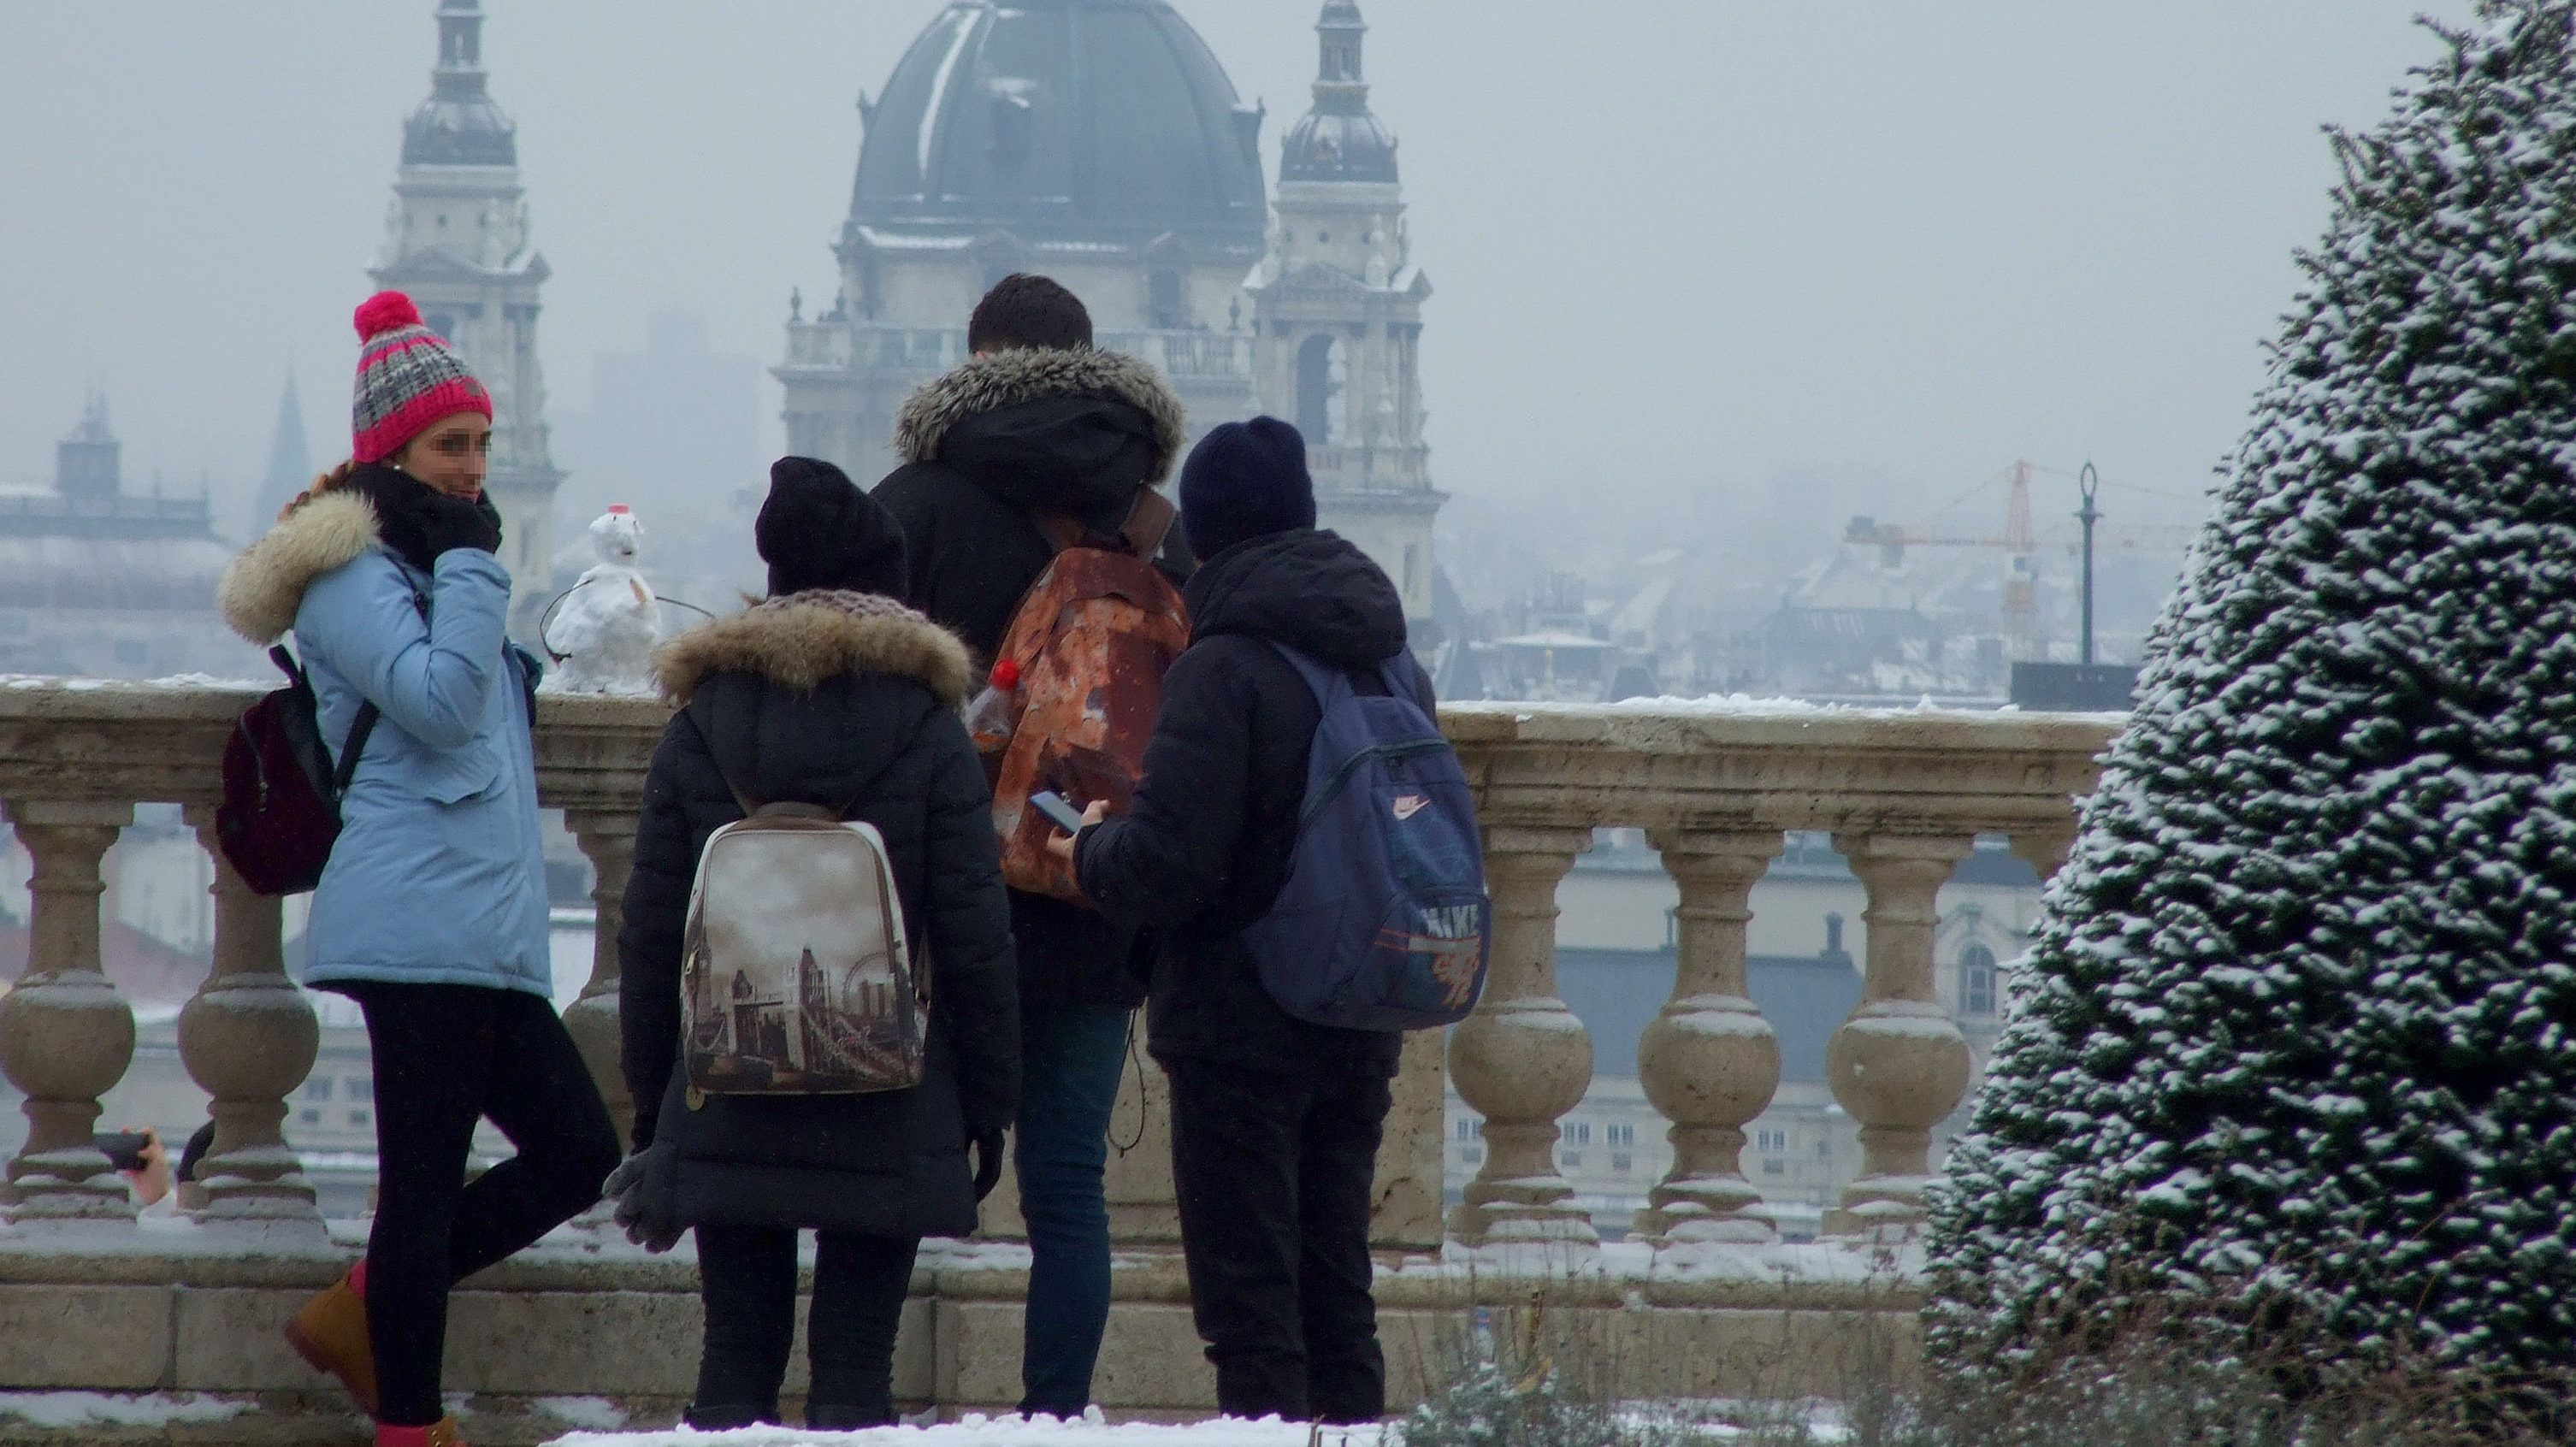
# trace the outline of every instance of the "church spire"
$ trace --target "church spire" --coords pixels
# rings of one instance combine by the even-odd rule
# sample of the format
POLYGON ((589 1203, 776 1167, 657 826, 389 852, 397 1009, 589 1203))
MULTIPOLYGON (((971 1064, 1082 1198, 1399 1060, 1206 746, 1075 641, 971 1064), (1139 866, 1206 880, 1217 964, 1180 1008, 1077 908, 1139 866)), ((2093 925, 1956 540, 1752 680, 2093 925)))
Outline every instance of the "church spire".
POLYGON ((301 411, 299 391, 291 365, 286 374, 268 459, 249 536, 260 536, 284 507, 312 481, 314 473, 310 460, 307 431, 301 411))
POLYGON ((1317 26, 1320 54, 1318 78, 1313 87, 1316 110, 1332 113, 1350 114, 1366 112, 1368 91, 1363 66, 1364 40, 1367 28, 1355 0, 1326 0, 1317 26))
POLYGON ((1395 139, 1371 112, 1364 66, 1364 43, 1367 27, 1355 0, 1325 0, 1316 28, 1319 39, 1319 62, 1311 109, 1284 137, 1280 181, 1357 182, 1393 185, 1398 179, 1395 139))
POLYGON ((490 96, 480 46, 484 15, 477 0, 441 0, 436 13, 438 48, 431 95, 406 123, 402 161, 407 165, 515 166, 515 126, 490 96))

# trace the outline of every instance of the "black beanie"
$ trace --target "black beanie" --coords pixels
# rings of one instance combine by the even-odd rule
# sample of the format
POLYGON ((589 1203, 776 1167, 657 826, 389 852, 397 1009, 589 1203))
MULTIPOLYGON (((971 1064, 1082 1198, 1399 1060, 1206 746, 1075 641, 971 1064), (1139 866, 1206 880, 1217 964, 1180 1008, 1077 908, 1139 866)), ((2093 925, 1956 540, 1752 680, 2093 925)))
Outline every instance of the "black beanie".
POLYGON ((837 466, 821 460, 788 455, 772 464, 770 491, 755 521, 755 542, 760 556, 769 566, 769 592, 774 598, 813 589, 838 589, 901 597, 907 584, 905 541, 899 526, 884 506, 857 487, 837 466))
POLYGON ((1315 527, 1318 514, 1303 438, 1294 426, 1275 417, 1259 416, 1247 422, 1219 424, 1200 441, 1184 463, 1179 490, 1185 532, 1193 555, 1204 561, 1237 544, 1267 534, 1315 527))

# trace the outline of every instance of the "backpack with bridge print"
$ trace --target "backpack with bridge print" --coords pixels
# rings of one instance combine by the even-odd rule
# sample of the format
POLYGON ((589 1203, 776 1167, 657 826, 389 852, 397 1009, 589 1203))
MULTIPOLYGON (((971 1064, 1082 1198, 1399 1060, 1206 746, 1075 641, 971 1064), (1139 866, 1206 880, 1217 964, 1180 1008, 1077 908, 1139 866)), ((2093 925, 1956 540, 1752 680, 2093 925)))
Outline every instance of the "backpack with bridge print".
POLYGON ((1243 934, 1267 992, 1290 1016, 1319 1025, 1387 1031, 1439 1028, 1466 1018, 1482 991, 1490 949, 1491 917, 1473 801, 1460 761, 1429 715, 1414 702, 1403 658, 1380 665, 1387 696, 1361 695, 1348 677, 1293 648, 1272 642, 1316 696, 1323 712, 1310 749, 1305 798, 1292 848, 1290 875, 1271 911, 1243 934))
POLYGON ((930 997, 927 969, 909 954, 903 913, 884 839, 873 826, 808 803, 756 803, 735 790, 746 818, 715 830, 705 845, 691 891, 683 941, 683 1060, 690 1096, 852 1094, 906 1089, 920 1083, 924 1071, 930 997))

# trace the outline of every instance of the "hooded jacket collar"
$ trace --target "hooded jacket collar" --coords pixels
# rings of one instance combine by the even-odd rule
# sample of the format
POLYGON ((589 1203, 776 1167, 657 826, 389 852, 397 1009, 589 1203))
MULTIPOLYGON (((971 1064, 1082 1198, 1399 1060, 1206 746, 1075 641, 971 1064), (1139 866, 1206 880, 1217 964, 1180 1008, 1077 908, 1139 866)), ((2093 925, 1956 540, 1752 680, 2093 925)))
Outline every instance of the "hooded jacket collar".
POLYGON ((1198 638, 1235 633, 1286 644, 1341 669, 1371 668, 1404 652, 1408 642, 1401 596, 1383 571, 1357 547, 1331 531, 1303 529, 1266 535, 1231 547, 1203 564, 1184 590, 1198 638))
POLYGON ((973 672, 965 644, 922 615, 879 595, 835 590, 811 590, 768 600, 680 635, 656 651, 655 663, 662 691, 673 704, 685 706, 705 679, 716 672, 742 672, 797 692, 810 692, 829 679, 848 673, 880 673, 915 679, 927 685, 945 708, 963 703, 973 672))
POLYGON ((244 639, 264 647, 292 630, 301 599, 313 581, 383 543, 374 505, 354 491, 340 490, 321 494, 303 502, 228 566, 217 588, 218 605, 228 625, 244 639))
POLYGON ((1169 476, 1184 441, 1185 411, 1179 398, 1150 365, 1118 352, 1089 349, 1009 349, 974 357, 912 394, 899 413, 895 433, 895 451, 907 464, 935 461, 952 432, 969 420, 1026 403, 1074 399, 1123 404, 1142 412, 1150 431, 1150 458, 1141 482, 1156 485, 1169 476))

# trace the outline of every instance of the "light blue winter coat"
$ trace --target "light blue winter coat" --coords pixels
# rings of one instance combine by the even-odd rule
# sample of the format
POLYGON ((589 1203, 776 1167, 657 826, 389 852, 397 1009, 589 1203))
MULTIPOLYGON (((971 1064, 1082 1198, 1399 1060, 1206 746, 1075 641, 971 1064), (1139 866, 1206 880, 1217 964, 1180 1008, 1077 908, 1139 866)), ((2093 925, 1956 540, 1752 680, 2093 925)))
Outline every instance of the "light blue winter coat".
POLYGON ((439 556, 434 573, 422 573, 382 549, 370 504, 345 492, 315 499, 287 518, 228 569, 220 594, 228 620, 245 636, 264 643, 291 628, 315 690, 321 732, 337 754, 365 698, 381 711, 343 803, 343 827, 312 901, 306 932, 308 984, 362 981, 465 984, 551 994, 548 912, 526 695, 529 664, 504 638, 511 579, 492 553, 458 548, 439 556), (426 621, 416 604, 415 590, 430 603, 426 621))

